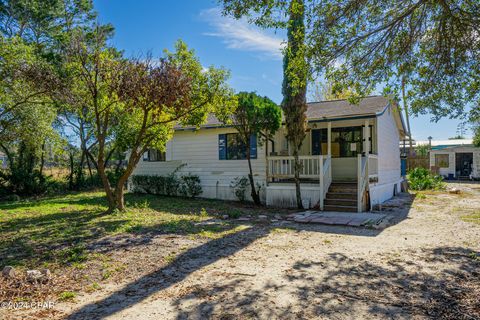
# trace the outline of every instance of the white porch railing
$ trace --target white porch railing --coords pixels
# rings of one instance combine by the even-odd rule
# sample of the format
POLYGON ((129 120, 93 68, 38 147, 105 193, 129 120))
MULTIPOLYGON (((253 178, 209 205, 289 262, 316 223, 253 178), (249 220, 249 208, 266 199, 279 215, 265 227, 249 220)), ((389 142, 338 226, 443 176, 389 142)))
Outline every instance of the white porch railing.
POLYGON ((363 196, 366 189, 368 185, 369 180, 368 167, 368 157, 363 156, 360 154, 358 154, 357 162, 358 166, 357 171, 357 181, 358 185, 357 190, 357 210, 358 212, 362 212, 363 206, 363 196))
MULTIPOLYGON (((267 158, 268 164, 268 178, 279 179, 286 179, 294 177, 294 156, 272 156, 267 158)), ((320 169, 319 161, 321 156, 299 156, 299 160, 301 165, 300 174, 300 178, 309 178, 316 179, 319 177, 320 169)))
MULTIPOLYGON (((332 171, 331 156, 316 155, 314 156, 299 156, 299 160, 301 165, 300 174, 300 178, 319 179, 319 205, 322 211, 324 207, 324 200, 332 181, 332 171)), ((294 156, 273 156, 267 158, 268 170, 267 169, 268 179, 290 179, 294 178, 294 156)))
POLYGON ((320 155, 320 176, 319 174, 320 180, 320 201, 319 205, 321 210, 325 209, 324 208, 324 200, 329 189, 330 185, 332 181, 332 172, 331 157, 332 156, 328 155, 324 157, 320 155))
POLYGON ((378 155, 373 154, 369 154, 368 157, 368 169, 369 177, 370 179, 375 178, 379 179, 378 178, 378 155))
POLYGON ((369 188, 370 179, 378 179, 378 156, 374 154, 368 154, 367 156, 363 156, 359 153, 357 161, 358 165, 357 174, 357 181, 358 185, 357 192, 357 206, 358 212, 362 212, 364 203, 363 202, 365 191, 369 188))

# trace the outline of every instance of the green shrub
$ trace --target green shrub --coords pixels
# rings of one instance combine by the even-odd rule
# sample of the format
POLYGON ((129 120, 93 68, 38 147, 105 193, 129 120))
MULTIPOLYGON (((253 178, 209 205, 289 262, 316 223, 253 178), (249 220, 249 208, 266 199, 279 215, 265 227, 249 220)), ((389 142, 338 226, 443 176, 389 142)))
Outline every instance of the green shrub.
POLYGON ((233 190, 235 195, 239 201, 244 202, 246 199, 246 192, 249 185, 249 181, 247 177, 237 177, 231 182, 230 186, 233 190))
POLYGON ((439 175, 435 175, 431 173, 428 169, 422 168, 414 168, 408 172, 407 177, 409 184, 410 189, 415 190, 435 190, 444 189, 446 185, 442 182, 443 178, 439 175))
POLYGON ((199 176, 195 175, 187 174, 189 175, 184 175, 181 177, 180 192, 182 196, 194 198, 198 196, 202 193, 202 190, 200 182, 201 182, 199 176))
POLYGON ((173 196, 181 196, 193 198, 199 196, 202 192, 201 181, 199 176, 190 174, 181 176, 180 179, 177 175, 178 167, 176 170, 167 176, 141 175, 135 175, 131 177, 132 189, 133 192, 173 196))

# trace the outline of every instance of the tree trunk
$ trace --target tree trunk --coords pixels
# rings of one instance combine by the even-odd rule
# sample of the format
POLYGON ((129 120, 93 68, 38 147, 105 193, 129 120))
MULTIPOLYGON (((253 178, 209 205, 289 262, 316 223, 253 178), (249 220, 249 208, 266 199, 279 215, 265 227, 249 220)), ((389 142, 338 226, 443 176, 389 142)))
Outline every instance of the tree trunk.
POLYGON ((282 87, 282 91, 284 98, 282 102, 282 107, 284 111, 287 133, 287 139, 293 150, 294 162, 294 178, 296 190, 296 200, 298 209, 303 209, 300 185, 300 176, 301 165, 298 158, 300 149, 306 134, 306 96, 308 67, 305 55, 305 35, 304 12, 305 14, 304 0, 291 0, 289 10, 289 18, 287 32, 288 39, 283 62, 283 69, 284 77, 282 87))
POLYGON ((111 187, 110 183, 106 174, 105 169, 103 157, 99 157, 98 164, 97 162, 98 173, 100 177, 106 193, 106 196, 108 204, 108 208, 107 213, 110 213, 114 211, 117 206, 116 203, 115 195, 111 187))
POLYGON ((260 198, 255 186, 255 183, 253 177, 253 172, 251 163, 250 144, 251 143, 247 143, 247 150, 246 152, 249 169, 249 172, 248 177, 250 182, 251 190, 251 196, 253 200, 256 205, 261 205, 260 198))
POLYGON ((114 193, 115 193, 114 197, 115 203, 115 208, 121 211, 125 210, 124 197, 124 187, 137 164, 143 152, 137 153, 136 151, 132 151, 128 163, 127 167, 123 175, 119 179, 116 185, 114 193))
POLYGON ((296 196, 297 208, 300 209, 304 209, 302 201, 300 183, 300 178, 299 174, 301 169, 301 165, 303 165, 299 162, 299 158, 298 149, 295 148, 294 151, 293 155, 294 159, 294 179, 296 190, 296 196))
POLYGON ((69 156, 70 163, 70 167, 69 178, 68 177, 69 183, 69 190, 73 190, 74 184, 73 180, 74 174, 74 157, 73 153, 70 153, 69 156))
POLYGON ((41 152, 40 164, 40 168, 39 172, 40 176, 43 176, 43 172, 45 160, 45 147, 46 145, 45 140, 42 145, 41 152))
POLYGON ((402 98, 404 106, 405 115, 409 134, 409 150, 408 154, 409 156, 413 154, 413 144, 411 134, 409 117, 409 113, 408 106, 406 101, 405 88, 406 83, 405 78, 405 76, 403 76, 402 79, 402 98))

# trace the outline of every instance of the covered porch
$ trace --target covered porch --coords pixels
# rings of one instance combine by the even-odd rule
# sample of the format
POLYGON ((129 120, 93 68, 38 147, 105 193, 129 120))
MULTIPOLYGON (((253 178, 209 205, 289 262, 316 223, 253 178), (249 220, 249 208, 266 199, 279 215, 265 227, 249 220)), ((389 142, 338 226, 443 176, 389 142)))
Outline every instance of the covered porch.
MULTIPOLYGON (((369 182, 378 179, 377 134, 375 118, 335 121, 310 121, 308 125, 307 134, 301 148, 299 157, 302 198, 304 208, 317 208, 321 210, 356 211, 365 211, 368 207, 368 188, 369 182)), ((285 137, 285 130, 283 127, 266 146, 267 205, 274 206, 285 206, 296 207, 296 201, 294 179, 294 158, 285 137)))

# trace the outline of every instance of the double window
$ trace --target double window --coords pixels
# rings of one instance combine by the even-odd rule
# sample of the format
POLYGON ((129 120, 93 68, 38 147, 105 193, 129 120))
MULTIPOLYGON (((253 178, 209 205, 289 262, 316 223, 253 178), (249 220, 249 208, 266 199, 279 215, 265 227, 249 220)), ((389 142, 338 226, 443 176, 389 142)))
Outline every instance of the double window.
POLYGON ((158 150, 156 149, 150 149, 146 151, 143 156, 143 161, 155 162, 162 161, 166 161, 166 153, 158 150))
MULTIPOLYGON (((331 131, 331 151, 332 157, 354 157, 363 152, 363 127, 361 126, 354 127, 332 128, 331 131)), ((328 153, 328 129, 316 129, 312 131, 312 155, 318 155, 322 154, 325 155, 328 153)), ((369 141, 370 147, 370 151, 372 151, 372 128, 370 125, 370 137, 369 141)))
MULTIPOLYGON (((239 133, 231 133, 227 134, 219 134, 219 160, 242 160, 247 159, 247 148, 245 144, 240 138, 239 133)), ((257 159, 257 140, 255 135, 250 136, 250 155, 251 159, 257 159)))

